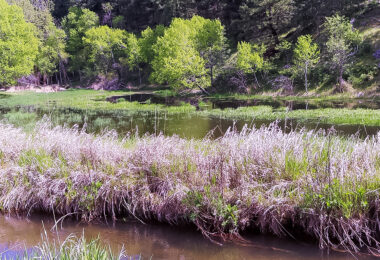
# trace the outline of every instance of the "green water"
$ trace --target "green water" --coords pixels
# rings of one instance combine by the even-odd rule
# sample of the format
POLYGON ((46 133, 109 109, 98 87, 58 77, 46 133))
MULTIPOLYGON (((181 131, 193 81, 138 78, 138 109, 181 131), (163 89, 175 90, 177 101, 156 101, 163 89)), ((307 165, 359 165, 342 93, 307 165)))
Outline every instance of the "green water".
MULTIPOLYGON (((141 111, 103 110, 60 109, 56 108, 50 109, 40 109, 33 106, 28 107, 16 108, 4 108, 0 109, 0 120, 28 129, 32 128, 36 122, 46 117, 56 125, 65 125, 72 127, 76 125, 81 128, 85 128, 88 133, 101 133, 108 130, 116 130, 120 136, 124 136, 128 134, 139 134, 137 135, 152 134, 177 135, 184 138, 203 138, 207 135, 211 137, 216 138, 224 134, 228 128, 234 128, 239 131, 244 125, 259 127, 265 125, 269 125, 274 120, 258 120, 252 119, 236 120, 219 118, 216 116, 207 115, 178 113, 173 114, 162 112, 141 111)), ((303 128, 329 130, 332 126, 340 135, 350 135, 359 133, 362 137, 375 134, 380 131, 380 127, 374 126, 352 125, 339 125, 321 124, 317 122, 298 122, 295 120, 282 120, 277 122, 280 127, 286 131, 303 128)))

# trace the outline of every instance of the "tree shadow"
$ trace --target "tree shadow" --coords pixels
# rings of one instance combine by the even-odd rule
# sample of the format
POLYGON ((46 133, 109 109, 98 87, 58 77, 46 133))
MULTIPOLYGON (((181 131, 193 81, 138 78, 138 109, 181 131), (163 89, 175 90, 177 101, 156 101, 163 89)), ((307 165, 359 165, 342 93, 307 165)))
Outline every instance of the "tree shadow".
POLYGON ((11 97, 9 95, 0 93, 0 99, 3 99, 11 97))

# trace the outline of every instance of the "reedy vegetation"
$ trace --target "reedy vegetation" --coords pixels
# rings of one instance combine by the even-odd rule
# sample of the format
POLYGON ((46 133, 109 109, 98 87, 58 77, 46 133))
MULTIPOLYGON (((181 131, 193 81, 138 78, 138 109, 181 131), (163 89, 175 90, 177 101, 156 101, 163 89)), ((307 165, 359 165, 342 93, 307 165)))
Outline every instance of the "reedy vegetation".
POLYGON ((296 230, 317 240, 321 248, 333 247, 357 252, 364 248, 374 254, 380 252, 377 232, 379 228, 380 146, 380 134, 363 140, 354 137, 344 138, 311 131, 284 133, 274 125, 266 128, 254 129, 245 128, 240 134, 230 130, 220 139, 189 140, 162 136, 128 137, 120 140, 113 131, 96 136, 75 128, 54 127, 46 120, 40 122, 33 132, 27 134, 22 130, 6 124, 0 124, 0 207, 3 212, 26 213, 36 211, 59 214, 73 214, 86 221, 132 216, 142 221, 156 221, 177 225, 192 223, 207 237, 217 242, 238 237, 241 231, 252 228, 282 236, 296 230))
MULTIPOLYGON (((108 92, 89 90, 72 90, 56 93, 40 94, 31 92, 27 92, 12 94, 4 94, 0 104, 5 108, 10 108, 35 106, 46 110, 47 113, 56 108, 61 109, 69 108, 82 110, 84 113, 100 111, 108 111, 116 113, 127 113, 131 115, 136 114, 147 113, 163 115, 170 114, 198 115, 229 119, 258 120, 280 120, 293 119, 302 122, 306 121, 316 123, 335 124, 344 124, 374 126, 380 126, 380 111, 373 109, 346 109, 323 108, 304 110, 297 110, 289 111, 284 107, 276 109, 269 106, 258 106, 242 107, 235 109, 208 109, 205 103, 200 103, 201 111, 196 111, 195 107, 187 103, 177 106, 169 106, 158 104, 141 104, 137 102, 120 101, 116 103, 106 101, 107 98, 117 95, 124 96, 131 93, 122 91, 108 92)), ((328 97, 306 99, 302 97, 296 97, 293 101, 310 101, 310 104, 336 99, 351 102, 356 100, 340 96, 332 96, 328 97)), ((252 99, 273 101, 276 100, 261 96, 246 96, 236 95, 226 98, 243 99, 252 99)), ((280 100, 293 100, 290 98, 281 98, 280 100)), ((224 98, 224 96, 215 96, 216 99, 220 98, 224 98)), ((6 118, 13 115, 7 115, 6 118)))
MULTIPOLYGON (((123 250, 116 256, 111 249, 101 245, 99 239, 95 239, 88 241, 83 234, 79 237, 72 234, 67 237, 66 239, 61 242, 59 240, 51 240, 46 231, 41 235, 42 241, 39 245, 24 253, 25 254, 17 259, 33 259, 56 260, 68 260, 72 259, 89 260, 108 260, 129 259, 133 259, 126 256, 123 250)), ((135 259, 140 259, 138 258, 132 258, 135 259)))

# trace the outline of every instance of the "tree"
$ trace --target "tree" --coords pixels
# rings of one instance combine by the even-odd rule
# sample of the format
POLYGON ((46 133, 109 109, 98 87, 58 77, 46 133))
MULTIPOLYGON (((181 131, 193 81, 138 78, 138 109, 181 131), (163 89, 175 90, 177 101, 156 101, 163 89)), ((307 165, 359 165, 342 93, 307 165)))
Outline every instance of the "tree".
POLYGON ((193 88, 197 87, 204 90, 203 86, 209 86, 210 82, 205 65, 205 60, 200 56, 195 47, 194 43, 194 39, 196 31, 195 26, 192 26, 187 19, 175 18, 169 28, 166 29, 163 37, 158 38, 157 42, 154 47, 155 56, 152 62, 153 71, 151 75, 151 80, 159 84, 168 84, 173 88, 177 90, 185 88, 193 88))
POLYGON ((93 12, 87 9, 83 9, 78 7, 71 7, 69 10, 69 14, 63 19, 62 24, 68 38, 66 46, 66 50, 69 55, 70 61, 70 70, 73 72, 79 72, 80 78, 82 74, 82 69, 86 67, 87 62, 86 57, 84 50, 85 45, 83 39, 87 31, 92 28, 98 26, 99 22, 98 16, 93 12))
POLYGON ((320 56, 320 52, 318 48, 318 45, 312 41, 311 35, 303 35, 305 36, 300 36, 297 41, 296 46, 294 50, 294 62, 298 67, 302 68, 303 74, 304 74, 305 84, 305 89, 307 93, 308 91, 308 77, 307 79, 308 71, 319 62, 320 56))
POLYGON ((38 53, 38 46, 39 42, 37 37, 35 36, 36 28, 31 24, 25 21, 22 9, 15 5, 10 5, 4 0, 0 0, 0 81, 0 85, 14 84, 19 77, 30 74, 32 72, 37 53, 38 53))
POLYGON ((240 14, 241 18, 240 23, 242 32, 244 33, 244 40, 258 40, 267 44, 268 45, 276 45, 280 43, 280 34, 285 33, 294 16, 296 8, 293 0, 243 0, 240 6, 240 14))
POLYGON ((266 49, 264 45, 251 44, 246 42, 241 42, 238 44, 237 63, 237 67, 242 70, 246 73, 253 73, 255 78, 256 83, 260 88, 260 85, 257 78, 256 73, 263 70, 265 65, 264 56, 266 49))
POLYGON ((343 92, 343 75, 349 63, 351 58, 357 53, 362 39, 360 34, 358 30, 354 29, 350 22, 344 17, 337 14, 331 17, 327 17, 324 26, 328 39, 326 43, 327 51, 330 56, 331 60, 332 68, 336 68, 338 75, 339 90, 343 92))
POLYGON ((155 54, 155 52, 153 48, 157 42, 158 38, 164 36, 165 28, 163 25, 159 25, 153 29, 149 27, 145 29, 145 30, 141 32, 141 37, 137 40, 139 40, 139 42, 141 57, 142 61, 150 65, 154 58, 155 54))
MULTIPOLYGON (((88 30, 83 38, 83 42, 85 46, 85 52, 88 59, 87 69, 87 76, 91 76, 95 73, 96 74, 102 74, 107 76, 110 71, 115 68, 119 67, 120 59, 123 56, 125 47, 124 43, 125 37, 126 39, 125 31, 118 29, 113 29, 107 26, 98 26, 100 27, 95 27, 88 30)), ((120 73, 118 70, 118 75, 120 79, 120 73)))
POLYGON ((281 42, 275 47, 275 49, 278 53, 276 54, 275 58, 280 59, 284 59, 285 62, 288 63, 290 59, 289 56, 291 55, 292 43, 286 40, 285 40, 281 42))
POLYGON ((153 73, 151 75, 151 79, 155 82, 160 84, 167 83, 176 89, 187 88, 198 88, 207 93, 205 88, 211 86, 212 70, 219 62, 216 57, 218 52, 222 52, 225 44, 224 29, 220 22, 215 20, 209 20, 195 15, 192 19, 188 20, 178 18, 174 19, 169 28, 166 29, 163 36, 158 38, 156 43, 153 48, 154 52, 154 58, 152 62, 153 73))
POLYGON ((139 73, 139 79, 140 85, 142 84, 141 73, 141 65, 143 61, 142 55, 141 54, 141 50, 140 46, 139 41, 135 34, 131 33, 126 33, 126 36, 124 41, 125 43, 125 47, 124 51, 125 55, 121 60, 122 63, 128 67, 131 72, 137 68, 139 73))
MULTIPOLYGON (((65 32, 62 30, 57 28, 53 23, 49 23, 48 31, 40 37, 42 37, 39 46, 38 54, 36 58, 36 65, 38 72, 42 74, 43 78, 43 84, 47 83, 47 77, 58 71, 59 65, 66 56, 65 49, 65 32)), ((61 74, 60 81, 60 83, 64 81, 61 74)), ((65 71, 60 71, 60 74, 65 73, 65 71)))
MULTIPOLYGON (((65 49, 65 35, 64 31, 56 27, 54 23, 53 18, 50 12, 52 8, 53 4, 48 0, 7 0, 10 4, 14 4, 22 8, 24 15, 26 21, 32 23, 36 28, 36 35, 39 40, 39 47, 38 54, 36 58, 36 64, 35 73, 39 81, 43 80, 43 84, 48 83, 49 76, 56 72, 61 62, 66 56, 64 49, 65 49)), ((65 73, 63 71, 59 74, 65 73)), ((61 83, 62 81, 62 75, 61 78, 61 83)))
POLYGON ((201 24, 200 28, 197 33, 195 40, 196 48, 200 54, 200 55, 206 62, 206 67, 209 71, 211 85, 213 85, 215 74, 215 69, 223 64, 226 58, 227 54, 227 47, 225 34, 224 27, 219 20, 213 20, 205 19, 201 17, 197 17, 194 19, 199 19, 201 24))

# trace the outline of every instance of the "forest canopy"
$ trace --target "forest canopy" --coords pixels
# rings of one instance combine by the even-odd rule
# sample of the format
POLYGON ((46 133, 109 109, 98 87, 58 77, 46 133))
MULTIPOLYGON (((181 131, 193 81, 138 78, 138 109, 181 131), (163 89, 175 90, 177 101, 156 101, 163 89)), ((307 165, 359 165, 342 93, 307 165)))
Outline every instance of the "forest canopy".
POLYGON ((126 83, 168 85, 174 90, 198 89, 207 94, 209 88, 218 91, 247 91, 249 85, 257 89, 272 87, 279 88, 285 87, 290 91, 299 86, 307 91, 311 87, 323 85, 337 85, 337 90, 343 91, 346 81, 358 86, 369 84, 378 74, 377 48, 365 42, 357 27, 356 18, 379 8, 377 1, 352 0, 327 1, 323 0, 246 0, 232 1, 143 0, 137 1, 127 0, 106 2, 94 0, 73 2, 69 0, 52 1, 48 0, 0 0, 0 31, 0 67, 1 71, 0 86, 14 85, 23 77, 29 77, 36 84, 57 84, 66 85, 75 82, 85 85, 97 80, 113 81, 119 87, 123 87, 126 83), (366 60, 359 67, 358 59, 366 60))

